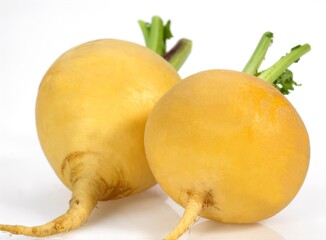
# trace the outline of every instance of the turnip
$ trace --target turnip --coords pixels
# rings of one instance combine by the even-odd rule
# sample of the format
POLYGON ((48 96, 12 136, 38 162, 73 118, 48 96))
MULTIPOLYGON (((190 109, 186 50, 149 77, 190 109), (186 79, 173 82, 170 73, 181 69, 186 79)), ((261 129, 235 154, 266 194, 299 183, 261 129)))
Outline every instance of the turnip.
POLYGON ((291 63, 295 62, 311 48, 308 44, 296 47, 269 69, 260 73, 257 71, 271 41, 272 33, 265 33, 256 50, 244 70, 246 73, 228 70, 207 70, 190 76, 178 83, 161 98, 152 110, 145 129, 145 150, 148 162, 154 176, 165 192, 176 202, 186 209, 178 225, 165 239, 178 239, 194 222, 198 215, 216 221, 228 223, 252 223, 271 217, 287 206, 296 195, 304 181, 309 164, 310 150, 308 134, 304 124, 297 111, 279 90, 288 93, 294 83, 288 68, 291 63), (277 89, 270 84, 278 85, 277 89))
MULTIPOLYGON (((36 122, 39 139, 43 150, 49 162, 60 179, 72 192, 69 208, 66 213, 44 225, 32 227, 16 225, 0 225, 0 229, 11 233, 42 237, 62 232, 66 232, 79 227, 85 222, 96 205, 98 201, 117 199, 140 192, 152 186, 156 183, 148 166, 145 156, 143 138, 145 125, 149 112, 158 98, 173 85, 181 79, 173 66, 154 51, 165 54, 165 36, 154 34, 149 43, 159 42, 159 47, 153 51, 137 44, 121 40, 107 39, 96 40, 79 45, 69 50, 59 57, 49 69, 45 75, 39 87, 36 105, 36 122)), ((190 40, 182 40, 177 50, 173 52, 173 59, 181 59, 175 68, 179 68, 190 52, 191 44, 190 40)), ((150 27, 146 30, 155 32, 157 28, 163 29, 162 21, 160 25, 150 27)), ((153 17, 155 21, 161 18, 153 17)))

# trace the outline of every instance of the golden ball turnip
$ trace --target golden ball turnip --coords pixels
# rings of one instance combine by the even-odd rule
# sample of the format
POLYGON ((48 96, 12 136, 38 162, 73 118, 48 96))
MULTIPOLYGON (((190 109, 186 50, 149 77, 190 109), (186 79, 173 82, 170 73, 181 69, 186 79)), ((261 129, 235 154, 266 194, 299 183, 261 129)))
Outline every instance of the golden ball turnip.
POLYGON ((117 199, 137 193, 154 185, 155 181, 149 168, 145 156, 143 139, 145 125, 148 115, 154 104, 170 87, 181 79, 174 68, 160 56, 147 48, 127 41, 108 39, 103 39, 82 44, 71 49, 58 58, 46 73, 40 85, 36 105, 36 122, 39 139, 47 159, 60 179, 72 192, 69 209, 65 214, 44 225, 32 227, 7 225, 0 225, 0 230, 18 234, 33 236, 46 236, 75 229, 84 223, 99 200, 117 199))
POLYGON ((155 178, 166 193, 176 202, 185 208, 185 213, 177 227, 165 239, 177 239, 195 220, 198 215, 216 221, 228 223, 252 223, 271 217, 286 207, 297 194, 304 181, 309 164, 310 148, 308 134, 304 124, 296 110, 284 96, 270 84, 254 76, 244 73, 227 70, 209 70, 192 75, 177 84, 161 98, 152 110, 145 129, 145 150, 150 167, 155 178))

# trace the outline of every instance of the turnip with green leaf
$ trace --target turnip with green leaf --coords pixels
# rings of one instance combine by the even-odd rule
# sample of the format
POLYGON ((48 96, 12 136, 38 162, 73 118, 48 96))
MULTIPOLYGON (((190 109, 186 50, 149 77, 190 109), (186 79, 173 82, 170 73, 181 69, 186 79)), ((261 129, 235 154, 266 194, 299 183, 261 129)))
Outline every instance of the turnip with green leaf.
MULTIPOLYGON (((0 225, 0 230, 16 234, 38 237, 43 237, 75 229, 84 224, 99 201, 103 201, 123 198, 143 191, 156 183, 149 168, 145 157, 143 140, 145 124, 149 113, 156 101, 180 79, 176 70, 182 65, 170 63, 164 59, 166 36, 154 34, 148 43, 152 45, 157 45, 157 49, 150 49, 131 42, 114 39, 102 39, 84 43, 70 49, 61 55, 47 71, 40 84, 36 104, 36 123, 39 139, 46 157, 60 180, 72 191, 72 195, 67 212, 43 225, 29 227, 20 225, 0 225)), ((173 51, 173 58, 183 63, 190 53, 191 47, 191 41, 183 40, 177 51, 173 51)), ((153 33, 162 28, 163 23, 159 17, 155 16, 153 20, 162 22, 150 28, 153 33)))
POLYGON ((200 216, 216 221, 228 223, 252 223, 271 217, 287 206, 297 194, 304 181, 308 169, 310 154, 310 147, 308 133, 301 118, 296 110, 280 91, 287 94, 295 83, 287 68, 310 49, 308 43, 294 48, 269 69, 260 72, 258 69, 271 42, 272 33, 265 33, 243 72, 227 70, 208 70, 191 75, 177 84, 160 99, 152 110, 145 129, 145 150, 150 167, 155 178, 166 193, 176 202, 185 208, 184 214, 178 225, 165 239, 170 240, 178 239, 190 226, 200 216))

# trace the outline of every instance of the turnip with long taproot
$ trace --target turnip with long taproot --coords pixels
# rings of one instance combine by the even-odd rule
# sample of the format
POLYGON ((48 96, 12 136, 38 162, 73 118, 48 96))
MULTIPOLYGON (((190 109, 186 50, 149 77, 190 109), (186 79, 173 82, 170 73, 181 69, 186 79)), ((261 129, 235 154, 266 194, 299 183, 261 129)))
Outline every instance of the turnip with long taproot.
MULTIPOLYGON (((72 230, 79 227, 85 222, 96 205, 98 201, 117 199, 140 192, 152 186, 156 183, 148 166, 145 156, 143 138, 145 125, 148 115, 154 104, 164 93, 180 80, 179 73, 172 67, 179 68, 189 54, 191 47, 191 41, 183 39, 181 43, 182 47, 173 53, 175 59, 180 59, 179 64, 173 66, 152 50, 131 42, 111 39, 103 39, 85 43, 70 49, 58 58, 46 73, 39 87, 36 105, 36 122, 39 139, 43 150, 49 162, 60 179, 72 192, 69 208, 66 213, 44 225, 29 227, 18 225, 0 225, 0 230, 23 235, 42 237, 72 230)), ((152 37, 151 41, 160 43, 164 42, 164 35, 152 37)), ((159 53, 164 56, 165 51, 159 53)))
POLYGON ((186 209, 178 225, 165 239, 170 240, 178 239, 191 225, 200 216, 213 220, 228 223, 252 223, 271 217, 286 207, 297 194, 304 181, 309 164, 310 150, 308 134, 304 124, 297 111, 279 90, 287 94, 295 83, 287 67, 311 49, 308 44, 296 47, 269 69, 260 73, 258 69, 271 41, 272 33, 265 33, 252 57, 242 72, 226 70, 208 70, 190 76, 178 83, 161 98, 152 110, 145 129, 145 150, 148 162, 154 176, 165 192, 176 202, 186 209), (278 84, 278 90, 270 83, 278 84))

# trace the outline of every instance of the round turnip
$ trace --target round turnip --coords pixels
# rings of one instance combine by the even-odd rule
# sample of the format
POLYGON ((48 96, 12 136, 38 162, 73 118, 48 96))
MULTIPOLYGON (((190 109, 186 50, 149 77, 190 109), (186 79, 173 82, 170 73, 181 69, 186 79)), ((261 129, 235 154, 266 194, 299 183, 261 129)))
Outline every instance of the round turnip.
POLYGON ((82 225, 100 200, 106 200, 117 199, 140 192, 152 186, 156 183, 150 171, 145 157, 143 139, 145 123, 149 113, 156 101, 173 85, 181 79, 176 71, 181 67, 191 52, 192 42, 187 39, 181 39, 170 51, 166 52, 166 40, 172 37, 169 20, 165 25, 159 16, 153 16, 151 24, 139 20, 147 48, 127 41, 108 39, 103 39, 84 43, 69 50, 57 59, 44 76, 39 88, 36 106, 36 122, 39 139, 47 159, 60 179, 72 192, 69 209, 66 213, 50 222, 41 226, 29 227, 17 225, 0 225, 0 230, 7 231, 11 233, 42 237, 74 229, 82 225))
POLYGON ((265 41, 273 35, 266 33, 243 72, 224 70, 208 70, 190 76, 178 83, 161 98, 152 110, 145 129, 145 150, 152 173, 165 192, 176 202, 185 208, 185 212, 178 226, 165 238, 171 240, 179 238, 196 219, 198 215, 217 221, 229 223, 252 223, 271 217, 287 206, 296 195, 303 183, 308 169, 310 154, 310 148, 308 134, 304 124, 296 110, 280 91, 287 94, 295 83, 287 67, 310 49, 309 45, 298 46, 269 69, 259 74, 257 70, 271 41, 265 41), (277 89, 270 83, 279 84, 277 89))
POLYGON ((75 229, 85 222, 99 200, 117 199, 137 193, 151 187, 156 183, 148 166, 144 152, 143 138, 145 124, 147 117, 155 102, 173 85, 181 79, 174 68, 160 56, 147 48, 127 41, 108 39, 103 39, 82 44, 71 49, 58 58, 45 75, 40 85, 36 105, 36 122, 39 139, 47 159, 60 179, 73 192, 68 212, 44 225, 32 227, 5 225, 0 225, 0 230, 32 236, 46 236, 75 229))

